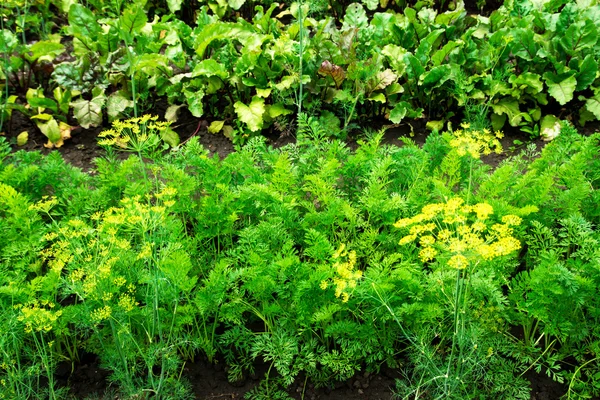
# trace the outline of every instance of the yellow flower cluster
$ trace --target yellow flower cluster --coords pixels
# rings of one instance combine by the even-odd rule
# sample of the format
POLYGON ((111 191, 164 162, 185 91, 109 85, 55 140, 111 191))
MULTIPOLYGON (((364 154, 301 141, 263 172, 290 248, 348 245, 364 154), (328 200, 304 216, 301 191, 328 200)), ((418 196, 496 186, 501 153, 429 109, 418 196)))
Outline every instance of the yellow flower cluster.
POLYGON ((515 215, 506 215, 501 218, 502 223, 496 223, 488 226, 490 217, 493 213, 493 207, 485 202, 472 205, 465 204, 461 198, 455 197, 444 203, 429 204, 422 208, 422 212, 411 218, 405 218, 398 221, 394 227, 408 230, 408 234, 401 239, 399 245, 405 245, 416 241, 420 247, 419 258, 424 262, 429 262, 434 260, 448 257, 447 265, 456 269, 465 269, 473 262, 477 263, 480 259, 487 260, 510 254, 521 247, 520 241, 512 236, 514 226, 520 225, 522 219, 515 215))
POLYGON ((160 134, 169 128, 171 122, 157 121, 158 116, 144 115, 141 117, 133 118, 123 121, 115 120, 112 124, 112 129, 105 130, 99 134, 99 137, 104 139, 99 140, 98 144, 102 146, 112 147, 114 146, 126 151, 138 151, 146 147, 155 148, 160 142, 160 134))
POLYGON ((21 307, 21 314, 18 318, 19 321, 24 322, 25 326, 25 332, 29 333, 33 331, 40 332, 47 332, 51 331, 57 320, 62 315, 62 311, 52 311, 55 305, 52 303, 47 301, 37 302, 21 307))
POLYGON ((28 209, 31 210, 47 213, 49 213, 50 209, 57 204, 58 204, 58 199, 54 196, 51 197, 47 196, 43 196, 41 200, 38 202, 29 206, 28 209))
MULTIPOLYGON (((344 262, 337 261, 332 265, 336 276, 332 280, 333 285, 335 288, 335 296, 342 299, 342 302, 348 302, 350 295, 347 289, 355 289, 357 282, 362 276, 362 271, 354 269, 356 262, 356 252, 354 251, 347 252, 343 243, 338 250, 334 253, 333 258, 338 260, 341 256, 348 259, 344 262)), ((326 290, 329 285, 329 280, 323 280, 320 285, 321 290, 326 290)))
POLYGON ((92 311, 90 316, 92 320, 93 321, 97 323, 101 322, 104 320, 109 319, 112 314, 112 310, 110 306, 107 305, 105 306, 92 311))
POLYGON ((457 130, 452 133, 453 137, 450 141, 450 146, 456 149, 457 153, 461 156, 468 154, 474 158, 479 159, 481 155, 488 155, 494 152, 498 154, 502 153, 502 147, 499 139, 503 138, 503 133, 497 130, 493 135, 489 129, 477 130, 471 130, 469 124, 464 123, 460 125, 463 129, 457 130))

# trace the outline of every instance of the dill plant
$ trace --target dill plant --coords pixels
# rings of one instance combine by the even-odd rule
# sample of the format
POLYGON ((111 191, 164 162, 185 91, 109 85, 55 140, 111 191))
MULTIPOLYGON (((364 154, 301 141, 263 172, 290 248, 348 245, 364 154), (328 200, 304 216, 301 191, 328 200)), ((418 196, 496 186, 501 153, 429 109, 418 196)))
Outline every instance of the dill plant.
MULTIPOLYGON (((521 248, 521 242, 514 236, 514 231, 522 222, 521 216, 537 210, 532 207, 515 210, 519 215, 507 214, 496 217, 494 207, 486 202, 471 203, 474 181, 474 162, 482 155, 501 151, 499 140, 501 133, 492 134, 486 129, 480 131, 472 129, 468 124, 463 124, 462 128, 445 137, 450 149, 439 165, 441 173, 446 174, 449 188, 443 192, 452 193, 453 186, 462 181, 461 172, 463 162, 467 163, 468 175, 464 198, 452 194, 443 202, 434 202, 424 205, 418 214, 398 220, 394 226, 406 233, 399 241, 399 245, 418 250, 417 258, 422 265, 432 269, 430 277, 443 285, 437 290, 447 301, 451 313, 447 337, 442 324, 432 332, 429 328, 417 330, 416 336, 402 327, 403 334, 415 349, 417 363, 423 364, 415 370, 414 380, 410 379, 404 393, 405 398, 416 397, 424 390, 432 390, 438 398, 459 398, 474 386, 474 381, 483 381, 480 375, 486 365, 490 365, 494 351, 492 346, 486 350, 478 349, 478 343, 489 327, 471 325, 478 308, 472 309, 472 297, 477 295, 477 287, 482 284, 479 269, 493 270, 498 260, 508 258, 521 248), (441 364, 437 359, 436 352, 426 343, 434 337, 440 337, 441 342, 437 347, 446 353, 441 364), (452 275, 455 275, 452 293, 446 293, 443 282, 452 275)), ((387 308, 396 317, 395 310, 387 308)), ((498 298, 498 305, 504 302, 498 298)))

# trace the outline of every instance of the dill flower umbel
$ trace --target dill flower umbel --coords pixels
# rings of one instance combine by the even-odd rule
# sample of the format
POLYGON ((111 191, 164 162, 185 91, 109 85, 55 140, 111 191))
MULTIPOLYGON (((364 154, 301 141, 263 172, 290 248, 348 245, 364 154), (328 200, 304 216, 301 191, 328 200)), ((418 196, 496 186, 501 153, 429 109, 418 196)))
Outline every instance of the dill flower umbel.
POLYGON ((500 139, 504 136, 502 132, 498 131, 492 134, 492 133, 489 129, 477 130, 471 130, 469 124, 461 124, 462 129, 452 132, 453 137, 450 141, 450 146, 456 149, 459 155, 462 156, 468 154, 474 158, 479 159, 483 153, 483 155, 488 155, 494 152, 498 154, 502 153, 502 146, 498 139, 500 139))
MULTIPOLYGON (((487 203, 478 203, 472 206, 466 205, 461 198, 455 197, 444 203, 436 203, 427 205, 422 208, 422 212, 410 218, 404 218, 398 221, 394 226, 401 229, 408 230, 408 234, 399 241, 400 246, 415 242, 420 246, 419 257, 422 262, 428 262, 445 260, 447 265, 456 269, 464 269, 473 263, 477 263, 481 260, 489 260, 499 257, 508 255, 521 248, 519 240, 512 236, 514 227, 520 225, 522 220, 518 215, 504 215, 501 219, 501 223, 490 223, 489 221, 494 213, 493 207, 487 203)), ((522 212, 531 212, 537 209, 527 206, 522 212)))
POLYGON ((141 117, 133 118, 123 121, 117 120, 112 122, 112 129, 105 130, 99 134, 100 139, 97 144, 107 147, 113 147, 125 151, 138 152, 151 151, 157 148, 164 139, 167 132, 172 132, 169 127, 171 122, 157 121, 158 116, 144 115, 141 117))
MULTIPOLYGON (((335 289, 335 296, 342 299, 342 302, 348 302, 350 295, 347 290, 356 288, 357 282, 362 276, 362 271, 354 269, 356 262, 356 252, 354 251, 347 252, 343 243, 338 250, 333 254, 332 258, 336 260, 340 258, 348 258, 345 262, 338 261, 333 264, 333 268, 335 275, 332 279, 332 285, 335 289)), ((329 280, 323 280, 320 284, 320 288, 325 291, 328 288, 330 283, 329 280)))

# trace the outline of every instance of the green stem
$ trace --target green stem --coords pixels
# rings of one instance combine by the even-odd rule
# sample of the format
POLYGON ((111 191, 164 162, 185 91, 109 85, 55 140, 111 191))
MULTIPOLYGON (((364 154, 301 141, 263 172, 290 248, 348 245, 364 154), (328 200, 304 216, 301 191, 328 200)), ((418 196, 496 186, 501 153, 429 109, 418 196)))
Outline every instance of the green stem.
POLYGON ((303 71, 303 48, 304 44, 303 19, 303 4, 302 0, 300 0, 299 3, 298 13, 299 27, 299 83, 298 106, 298 116, 302 113, 303 87, 302 79, 303 71))

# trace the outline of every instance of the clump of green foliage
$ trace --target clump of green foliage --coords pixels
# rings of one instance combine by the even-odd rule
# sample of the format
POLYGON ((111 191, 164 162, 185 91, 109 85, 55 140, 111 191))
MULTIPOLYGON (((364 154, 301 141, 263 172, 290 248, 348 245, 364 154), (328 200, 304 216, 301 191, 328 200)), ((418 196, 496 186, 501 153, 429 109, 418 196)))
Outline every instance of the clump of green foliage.
POLYGON ((121 393, 130 397, 149 393, 158 398, 191 398, 189 384, 181 373, 183 364, 199 357, 226 360, 231 381, 242 379, 260 359, 271 366, 262 383, 247 398, 286 398, 285 388, 301 375, 318 386, 345 379, 362 370, 377 371, 384 365, 400 369, 404 375, 397 388, 399 397, 414 398, 425 392, 446 398, 528 398, 529 387, 523 375, 532 368, 567 384, 570 397, 597 395, 598 337, 597 324, 598 246, 599 135, 581 136, 570 126, 562 125, 561 134, 536 157, 530 151, 508 159, 492 172, 477 156, 490 147, 472 145, 484 136, 466 128, 459 134, 432 134, 421 149, 408 140, 403 148, 381 145, 382 132, 368 132, 355 151, 329 137, 320 119, 302 114, 296 143, 276 150, 257 137, 225 159, 211 158, 195 137, 166 153, 160 152, 160 134, 145 130, 155 122, 145 117, 117 123, 130 139, 109 130, 104 141, 113 150, 97 161, 94 175, 66 165, 58 154, 12 153, 3 139, 0 144, 0 310, 4 318, 0 338, 0 395, 6 398, 62 397, 66 389, 57 387, 54 372, 58 362, 76 363, 82 351, 97 354, 121 393), (114 151, 135 150, 126 160, 114 156, 114 151), (566 360, 578 364, 566 369, 566 360))

